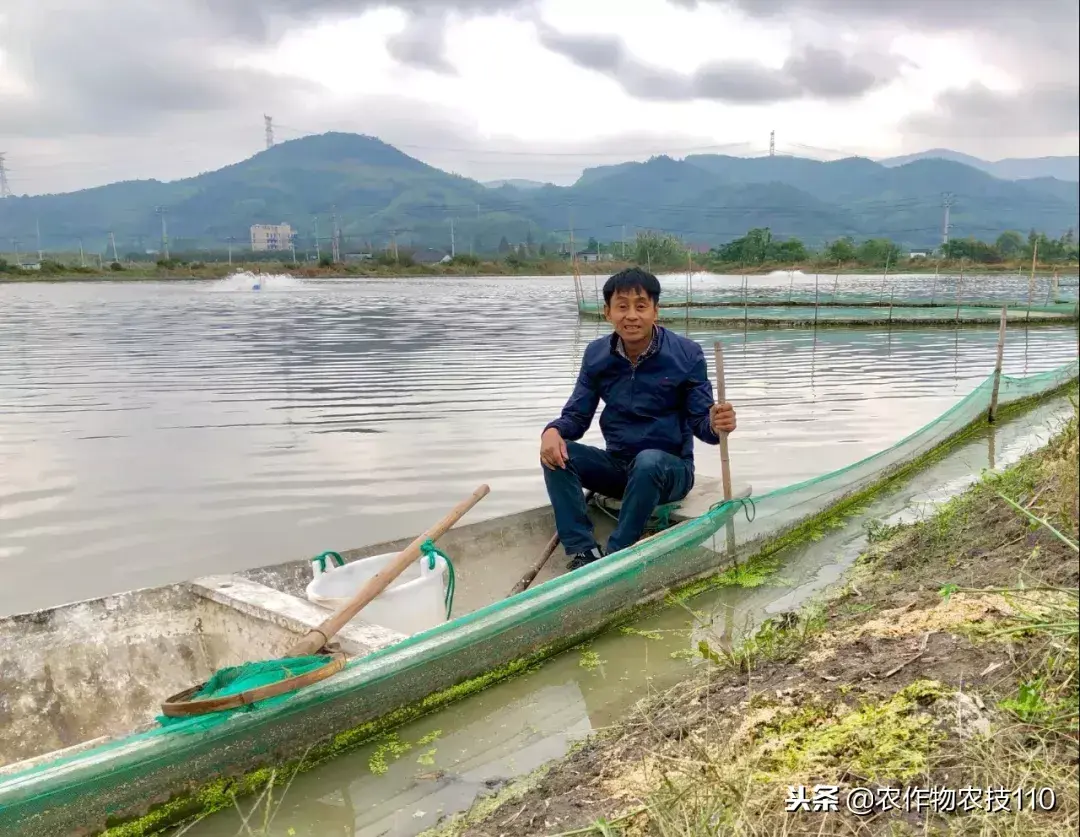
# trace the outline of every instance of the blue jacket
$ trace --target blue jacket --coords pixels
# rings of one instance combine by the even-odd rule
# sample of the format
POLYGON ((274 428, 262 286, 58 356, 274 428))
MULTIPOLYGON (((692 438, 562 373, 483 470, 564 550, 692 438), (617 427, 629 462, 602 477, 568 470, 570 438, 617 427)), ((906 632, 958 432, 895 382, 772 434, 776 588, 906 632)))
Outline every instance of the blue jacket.
POLYGON ((586 348, 575 387, 559 418, 546 426, 556 428, 564 440, 577 441, 588 431, 600 399, 606 404, 599 420, 609 453, 629 460, 644 449, 658 449, 692 461, 694 436, 709 444, 720 444, 710 425, 709 411, 714 399, 703 350, 698 343, 655 324, 657 344, 655 352, 640 359, 636 370, 617 349, 619 337, 615 333, 592 341, 586 348))

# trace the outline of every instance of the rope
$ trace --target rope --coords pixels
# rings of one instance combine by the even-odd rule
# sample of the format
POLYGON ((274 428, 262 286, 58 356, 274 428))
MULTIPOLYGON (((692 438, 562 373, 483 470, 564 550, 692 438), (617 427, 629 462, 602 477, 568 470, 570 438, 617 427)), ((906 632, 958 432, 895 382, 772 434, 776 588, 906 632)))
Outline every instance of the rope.
POLYGON ((344 566, 344 561, 338 552, 330 551, 326 551, 321 554, 312 558, 312 563, 318 563, 320 572, 325 573, 327 558, 331 558, 338 567, 344 566))
POLYGON ((716 510, 728 503, 735 503, 742 507, 748 522, 752 522, 756 516, 756 506, 752 498, 742 498, 738 499, 733 499, 729 501, 722 500, 712 505, 709 510, 711 512, 716 510), (753 510, 753 515, 748 509, 753 510))
POLYGON ((420 548, 421 554, 428 558, 428 568, 434 571, 436 563, 436 556, 441 557, 446 563, 448 570, 448 581, 445 599, 447 619, 450 619, 452 610, 455 587, 455 571, 452 563, 448 555, 436 546, 432 540, 428 539, 423 542, 420 548))

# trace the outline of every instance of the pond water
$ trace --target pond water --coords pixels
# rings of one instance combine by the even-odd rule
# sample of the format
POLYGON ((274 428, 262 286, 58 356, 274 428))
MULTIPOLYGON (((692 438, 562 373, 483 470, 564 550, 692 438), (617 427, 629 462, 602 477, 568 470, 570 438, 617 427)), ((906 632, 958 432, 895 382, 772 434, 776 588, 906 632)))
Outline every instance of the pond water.
MULTIPOLYGON (((577 318, 570 277, 304 281, 270 276, 253 292, 251 276, 213 282, 0 284, 0 615, 372 543, 419 532, 483 482, 492 492, 468 517, 475 521, 545 503, 538 457, 539 433, 568 397, 584 346, 609 327, 577 318)), ((713 340, 724 340, 728 396, 739 411, 739 429, 731 441, 731 472, 758 493, 835 469, 899 440, 965 395, 992 371, 996 330, 990 329, 691 331, 711 360, 713 340)), ((1077 355, 1077 330, 1072 326, 1009 330, 1004 371, 1020 374, 1049 369, 1077 355)), ((719 476, 716 448, 698 445, 698 473, 719 476)), ((742 277, 694 277, 695 289, 741 284, 742 277)), ((785 273, 752 279, 758 287, 789 287, 785 273)), ((881 277, 844 277, 844 287, 880 287, 881 277)), ((685 276, 663 277, 666 289, 685 289, 685 276)), ((585 441, 603 444, 595 423, 585 441)))

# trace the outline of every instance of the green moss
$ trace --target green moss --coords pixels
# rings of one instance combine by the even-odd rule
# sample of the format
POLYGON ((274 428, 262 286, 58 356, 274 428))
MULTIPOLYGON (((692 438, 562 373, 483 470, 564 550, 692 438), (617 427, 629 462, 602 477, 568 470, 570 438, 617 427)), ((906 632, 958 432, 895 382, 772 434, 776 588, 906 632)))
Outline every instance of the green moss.
POLYGON ((369 758, 369 768, 374 775, 383 775, 388 769, 387 756, 392 756, 395 760, 403 755, 411 749, 412 745, 406 742, 402 742, 396 733, 389 733, 384 735, 381 742, 369 758))
POLYGON ((580 653, 579 666, 588 670, 592 670, 600 666, 603 662, 595 651, 583 649, 580 653))
POLYGON ((945 696, 946 690, 936 681, 919 680, 899 691, 887 700, 869 702, 840 716, 815 706, 803 707, 764 726, 762 734, 769 739, 761 767, 767 772, 790 774, 812 774, 839 765, 870 781, 901 781, 924 775, 931 755, 944 736, 934 728, 934 717, 921 709, 945 696))

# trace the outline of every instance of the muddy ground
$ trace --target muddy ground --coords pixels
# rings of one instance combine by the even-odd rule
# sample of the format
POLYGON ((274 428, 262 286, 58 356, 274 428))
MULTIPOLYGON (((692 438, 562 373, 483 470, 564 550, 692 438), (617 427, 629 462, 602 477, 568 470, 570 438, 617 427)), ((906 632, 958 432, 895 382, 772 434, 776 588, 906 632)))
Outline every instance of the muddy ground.
POLYGON ((1076 611, 1080 566, 1076 550, 1045 525, 1034 523, 1001 495, 1049 522, 1066 539, 1077 542, 1077 428, 1075 418, 1049 445, 1001 475, 987 478, 922 522, 897 529, 879 528, 849 579, 831 598, 765 624, 753 639, 736 648, 718 636, 699 649, 711 662, 703 673, 640 705, 622 725, 590 739, 564 760, 479 802, 432 833, 461 837, 527 837, 531 835, 906 834, 1076 834, 1078 825, 1076 611), (805 786, 808 799, 815 785, 837 786, 838 805, 834 811, 785 811, 789 787, 805 786), (877 801, 875 810, 852 813, 868 799, 877 801), (942 788, 933 796, 912 789, 942 788))

